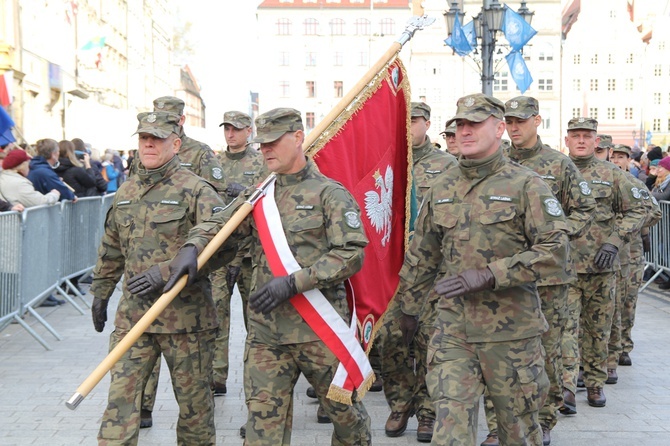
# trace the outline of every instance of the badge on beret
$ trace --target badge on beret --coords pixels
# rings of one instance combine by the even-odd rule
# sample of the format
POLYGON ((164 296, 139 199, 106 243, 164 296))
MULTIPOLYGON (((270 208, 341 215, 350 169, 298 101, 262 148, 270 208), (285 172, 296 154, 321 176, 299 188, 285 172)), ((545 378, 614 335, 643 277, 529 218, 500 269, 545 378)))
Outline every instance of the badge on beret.
POLYGON ((634 186, 631 190, 632 194, 635 199, 640 199, 641 197, 641 195, 639 189, 635 187, 634 186))
POLYGON ((162 101, 160 101, 155 104, 156 108, 161 109, 163 109, 165 107, 165 103, 162 101))
POLYGON ((587 182, 585 181, 583 181, 579 183, 579 186, 582 194, 585 195, 591 195, 591 190, 589 187, 587 182))
POLYGON ((466 98, 463 104, 467 107, 470 107, 474 105, 475 101, 473 97, 470 97, 466 98))
POLYGON ((517 109, 519 105, 519 102, 515 100, 510 103, 510 108, 513 109, 517 109))
POLYGON ((361 222, 357 212, 351 211, 349 211, 344 214, 345 218, 346 225, 353 229, 359 229, 361 226, 361 222))
POLYGON ((148 115, 147 119, 146 119, 148 123, 153 123, 155 122, 157 118, 156 114, 155 114, 151 113, 153 114, 148 115))
POLYGON ((581 117, 578 119, 579 124, 580 123, 581 123, 585 122, 585 118, 581 117))
POLYGON ((561 206, 557 199, 553 198, 549 198, 545 200, 544 201, 545 209, 548 214, 557 217, 561 216, 563 213, 561 206))
POLYGON ((219 180, 223 178, 222 169, 218 167, 214 167, 213 169, 212 167, 212 175, 215 179, 219 180))

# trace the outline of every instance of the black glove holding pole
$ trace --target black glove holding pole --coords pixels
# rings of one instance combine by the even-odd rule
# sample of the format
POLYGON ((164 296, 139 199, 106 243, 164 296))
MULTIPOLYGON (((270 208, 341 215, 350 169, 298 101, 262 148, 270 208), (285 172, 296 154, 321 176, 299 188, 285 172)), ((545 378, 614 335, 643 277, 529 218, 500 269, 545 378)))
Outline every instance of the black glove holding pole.
POLYGON ((594 263, 597 268, 602 269, 607 269, 611 268, 618 253, 618 248, 613 245, 608 243, 604 243, 600 248, 595 257, 594 263))
POLYGON ((275 277, 264 285, 249 297, 249 306, 254 310, 268 315, 272 310, 285 301, 297 294, 295 283, 295 279, 293 275, 287 276, 275 277))

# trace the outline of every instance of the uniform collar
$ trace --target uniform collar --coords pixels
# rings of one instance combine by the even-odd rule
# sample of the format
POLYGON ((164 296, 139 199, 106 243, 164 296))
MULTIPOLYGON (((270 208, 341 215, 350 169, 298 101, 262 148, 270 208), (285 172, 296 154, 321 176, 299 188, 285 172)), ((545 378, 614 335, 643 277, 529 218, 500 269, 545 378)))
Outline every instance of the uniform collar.
POLYGON ((243 151, 237 152, 234 153, 229 151, 228 147, 227 146, 225 153, 224 151, 226 158, 227 158, 231 160, 239 160, 245 157, 248 153, 250 149, 250 145, 247 145, 243 151))
POLYGON ((180 159, 175 155, 172 159, 162 166, 156 169, 150 170, 146 169, 140 161, 138 171, 138 175, 142 183, 149 185, 155 184, 162 180, 163 178, 171 176, 176 170, 180 168, 180 159))
POLYGON ((413 146, 412 149, 414 161, 418 160, 424 156, 433 149, 433 144, 432 144, 428 135, 426 135, 424 143, 418 146, 413 146))
POLYGON ((485 178, 500 169, 505 163, 505 159, 502 152, 502 148, 499 146, 494 154, 488 157, 481 159, 467 159, 463 157, 459 158, 459 168, 466 178, 473 179, 485 178))
POLYGON ((579 169, 581 169, 587 167, 592 164, 595 164, 597 160, 594 154, 592 154, 587 156, 573 157, 571 154, 570 158, 578 168, 579 169))
POLYGON ((510 149, 509 156, 514 160, 522 160, 532 158, 540 152, 544 146, 539 135, 537 135, 537 139, 536 143, 533 147, 529 148, 518 148, 512 145, 510 149))
POLYGON ((313 161, 309 158, 307 158, 307 163, 305 167, 297 173, 291 174, 277 174, 276 183, 281 186, 285 186, 294 185, 299 183, 305 180, 316 168, 313 161))

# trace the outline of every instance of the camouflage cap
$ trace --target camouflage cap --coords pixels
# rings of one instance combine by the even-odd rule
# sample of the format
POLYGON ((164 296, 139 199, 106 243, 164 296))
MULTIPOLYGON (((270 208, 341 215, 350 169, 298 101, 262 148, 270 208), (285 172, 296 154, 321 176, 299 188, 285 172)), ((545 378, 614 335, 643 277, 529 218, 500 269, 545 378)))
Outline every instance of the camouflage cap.
POLYGON ((505 110, 504 117, 516 117, 520 119, 526 119, 539 114, 539 106, 538 102, 535 98, 527 96, 519 96, 509 100, 505 104, 505 110))
POLYGON ((163 112, 144 112, 137 115, 138 122, 138 128, 134 134, 144 133, 148 133, 160 138, 167 138, 172 133, 178 134, 180 126, 179 125, 180 116, 173 113, 163 112))
POLYGON ((427 103, 421 102, 411 102, 411 117, 423 117, 426 121, 430 120, 431 111, 431 107, 426 104, 427 103))
POLYGON ((446 122, 447 127, 457 120, 464 119, 473 122, 481 122, 492 116, 502 120, 504 116, 505 107, 502 101, 491 96, 480 93, 476 93, 460 98, 457 102, 457 110, 456 115, 446 122))
POLYGON ((613 147, 612 141, 612 137, 609 135, 604 134, 600 134, 596 136, 601 139, 600 140, 598 144, 598 148, 609 148, 613 147))
POLYGON ((178 115, 181 117, 183 114, 185 102, 177 97, 169 96, 164 96, 158 98, 153 101, 154 111, 159 111, 170 112, 178 115))
POLYGON ((252 139, 251 143, 269 143, 275 141, 288 132, 293 132, 299 130, 304 130, 300 112, 292 108, 275 108, 258 116, 255 120, 257 133, 256 137, 252 139))
POLYGON ((567 129, 568 131, 573 130, 581 130, 579 129, 597 131, 598 122, 595 119, 583 117, 573 118, 569 120, 567 129))
POLYGON ((243 129, 251 126, 252 122, 250 116, 242 112, 238 111, 226 111, 223 116, 223 122, 218 126, 220 127, 228 123, 238 129, 243 129))
POLYGON ((632 152, 632 148, 628 146, 623 144, 616 144, 612 146, 612 151, 615 152, 619 152, 627 154, 630 159, 632 152))
POLYGON ((446 134, 454 134, 455 136, 456 130, 456 125, 455 121, 452 121, 450 124, 445 126, 445 130, 441 133, 446 134))

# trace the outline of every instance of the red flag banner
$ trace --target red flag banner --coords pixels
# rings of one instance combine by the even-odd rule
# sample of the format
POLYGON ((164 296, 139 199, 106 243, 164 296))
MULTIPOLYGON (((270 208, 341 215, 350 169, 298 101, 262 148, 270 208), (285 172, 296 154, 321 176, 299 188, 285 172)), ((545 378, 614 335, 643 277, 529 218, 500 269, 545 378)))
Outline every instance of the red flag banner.
POLYGON ((400 270, 408 241, 409 227, 409 203, 411 187, 411 141, 409 132, 411 95, 406 72, 402 63, 397 58, 372 81, 368 87, 351 105, 306 153, 311 155, 323 174, 342 183, 352 194, 361 208, 361 219, 370 242, 365 249, 365 259, 362 269, 350 279, 349 296, 351 307, 356 309, 360 339, 368 352, 383 315, 398 286, 400 270), (355 297, 355 307, 351 301, 355 297))

